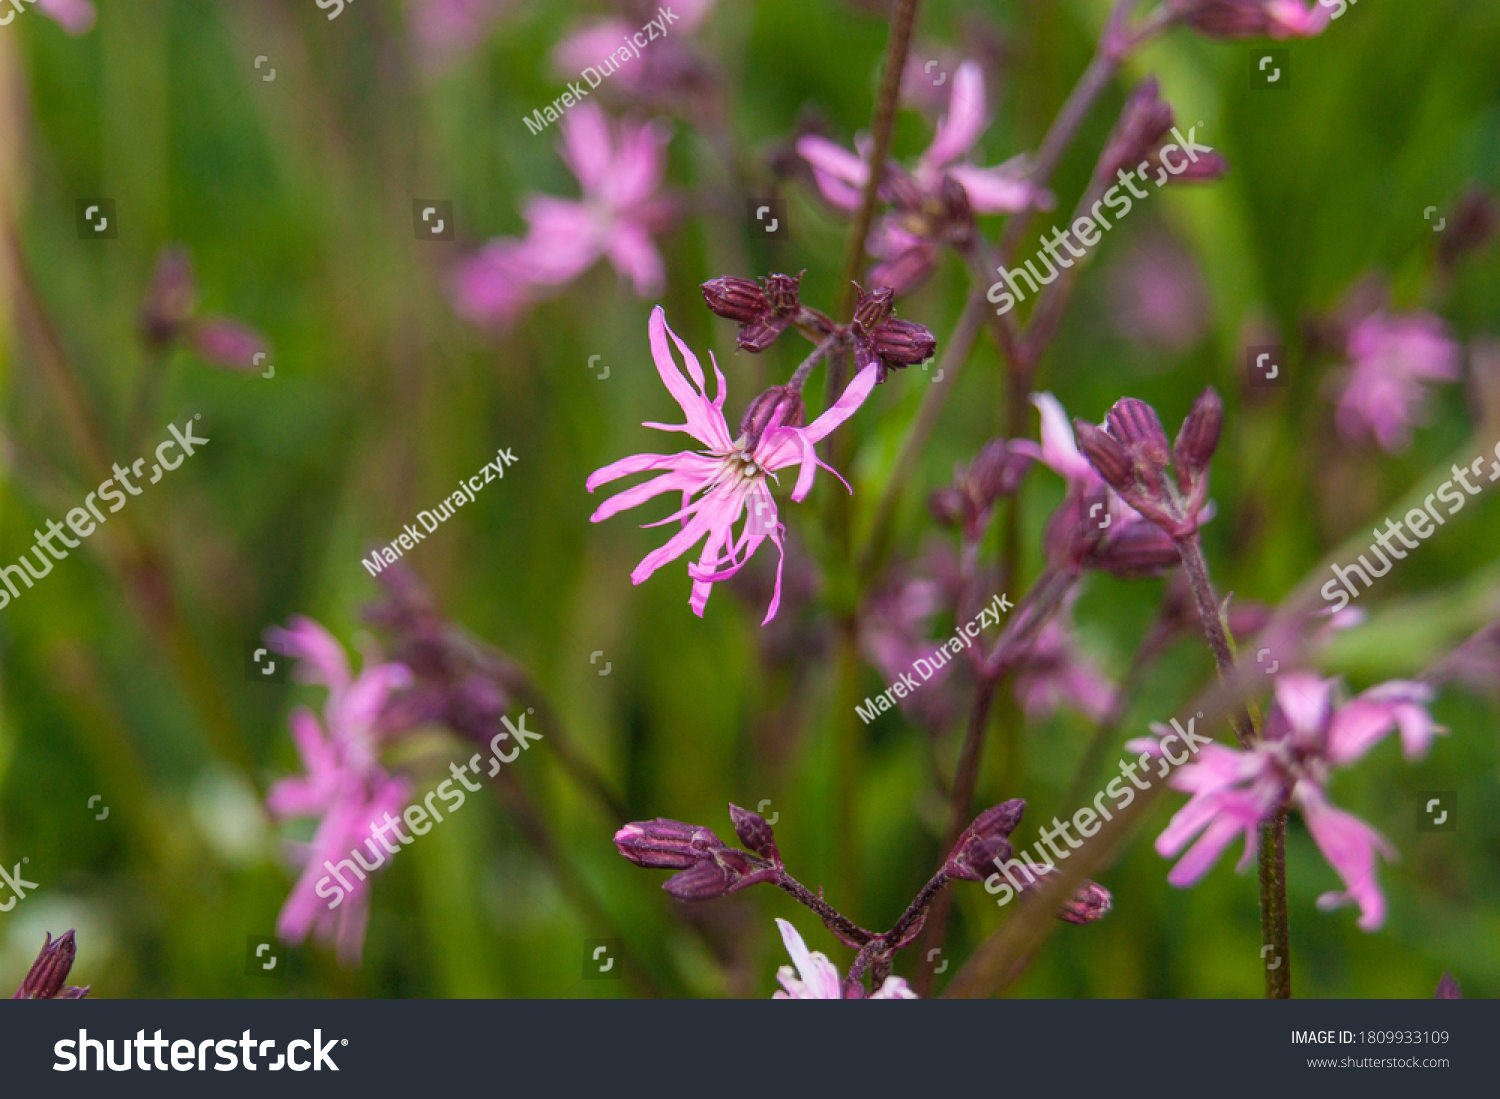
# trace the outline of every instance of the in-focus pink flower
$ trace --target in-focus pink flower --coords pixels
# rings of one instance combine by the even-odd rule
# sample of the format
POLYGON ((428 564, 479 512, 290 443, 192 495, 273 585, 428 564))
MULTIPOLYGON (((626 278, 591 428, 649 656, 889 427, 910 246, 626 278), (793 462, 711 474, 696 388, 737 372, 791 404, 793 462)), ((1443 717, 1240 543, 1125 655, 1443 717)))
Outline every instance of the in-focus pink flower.
MULTIPOLYGON (((787 920, 776 918, 787 951, 796 966, 780 966, 777 978, 784 988, 772 994, 775 999, 845 999, 844 986, 836 966, 821 952, 808 950, 799 934, 787 920)), ((892 976, 886 978, 880 989, 869 995, 868 999, 918 999, 917 995, 903 979, 892 976)))
MULTIPOLYGON (((1353 902, 1360 907, 1359 928, 1371 932, 1384 924, 1386 902, 1375 877, 1377 852, 1390 861, 1396 852, 1379 833, 1359 819, 1331 805, 1324 792, 1332 770, 1355 762, 1392 731, 1399 728, 1405 756, 1411 761, 1424 757, 1436 735, 1447 731, 1433 722, 1426 708, 1433 695, 1432 687, 1418 682, 1390 680, 1339 706, 1332 697, 1337 682, 1299 671, 1279 677, 1262 739, 1245 751, 1215 743, 1197 749, 1196 758, 1180 767, 1168 782, 1173 788, 1193 795, 1158 838, 1155 849, 1166 859, 1183 855, 1167 876, 1170 883, 1183 888, 1199 881, 1238 835, 1246 841, 1240 869, 1250 865, 1258 846, 1259 826, 1283 805, 1297 806, 1316 844, 1346 885, 1345 891, 1325 893, 1317 903, 1325 910, 1353 902)), ((1128 750, 1163 756, 1164 740, 1141 737, 1126 744, 1128 750)), ((1152 730, 1168 742, 1176 735, 1171 728, 1154 723, 1152 730)))
MULTIPOLYGON (((987 127, 987 102, 982 68, 973 60, 960 65, 954 77, 947 113, 939 121, 934 138, 911 172, 891 163, 882 177, 880 197, 896 206, 873 229, 868 250, 880 261, 869 275, 874 286, 890 285, 899 295, 912 287, 934 268, 941 243, 966 246, 972 231, 972 214, 1014 212, 1032 207, 1051 208, 1051 195, 1028 182, 1029 163, 1021 156, 999 166, 984 168, 962 161, 987 127)), ((799 139, 796 150, 812 166, 818 187, 828 201, 845 210, 857 210, 869 175, 869 143, 861 138, 857 155, 817 135, 808 134, 799 139)))
MULTIPOLYGON (((781 553, 783 529, 766 479, 793 465, 801 467, 790 498, 799 503, 809 494, 818 466, 828 467, 815 455, 814 446, 856 412, 874 387, 880 366, 874 362, 860 371, 835 403, 805 428, 800 398, 784 392, 773 402, 753 401, 737 437, 732 438, 722 411, 726 395, 725 379, 711 356, 716 380, 716 397, 707 397, 705 375, 695 354, 668 327, 662 307, 654 308, 649 325, 651 351, 661 379, 686 416, 684 425, 647 423, 643 426, 688 433, 706 449, 666 455, 642 454, 624 458, 592 473, 585 484, 588 491, 630 474, 664 470, 660 476, 619 493, 599 506, 590 519, 596 523, 663 493, 681 492, 682 509, 648 527, 679 521, 682 527, 666 544, 644 557, 630 576, 639 585, 663 565, 680 557, 706 537, 700 559, 688 566, 693 585, 690 606, 701 618, 713 583, 727 579, 739 571, 768 536, 781 553), (674 343, 686 365, 686 379, 671 352, 674 343), (743 514, 747 518, 738 536, 732 530, 743 514)), ((779 562, 775 588, 764 622, 774 618, 780 601, 781 566, 779 562)))
POLYGON ((90 0, 35 0, 37 9, 57 22, 70 35, 82 35, 91 29, 96 19, 96 11, 90 0))
POLYGON ((1224 39, 1263 37, 1281 39, 1318 36, 1330 25, 1333 10, 1316 0, 1309 5, 1302 0, 1171 0, 1171 6, 1180 13, 1187 24, 1209 37, 1224 39))
POLYGON ((267 631, 273 650, 298 661, 299 678, 328 688, 322 724, 313 713, 301 707, 292 713, 289 725, 306 773, 273 782, 266 798, 267 809, 279 820, 319 817, 311 842, 293 848, 293 855, 305 867, 280 911, 276 931, 287 942, 301 942, 311 931, 336 944, 340 961, 351 966, 360 960, 368 916, 370 881, 366 875, 384 863, 385 855, 372 836, 372 828, 401 811, 411 790, 408 781, 388 774, 377 760, 377 721, 392 692, 410 683, 410 674, 402 664, 382 663, 366 667, 353 678, 341 645, 322 627, 306 617, 297 617, 288 629, 267 631), (335 867, 342 861, 341 879, 348 890, 333 886, 325 862, 335 867), (358 860, 361 870, 352 869, 351 857, 358 860), (360 853, 369 848, 369 861, 360 853), (341 898, 330 908, 335 895, 341 898))
POLYGON ((1349 375, 1339 399, 1336 420, 1341 435, 1351 442, 1371 435, 1388 454, 1402 451, 1410 444, 1412 427, 1424 421, 1428 396, 1424 382, 1455 381, 1460 377, 1460 350, 1442 319, 1426 312, 1392 316, 1379 309, 1356 324, 1348 336, 1349 375))
POLYGON ((665 171, 667 135, 653 124, 623 120, 613 127, 599 107, 585 103, 570 110, 559 123, 563 136, 562 156, 579 181, 583 197, 576 201, 538 194, 528 199, 522 211, 530 227, 525 239, 496 238, 455 270, 451 288, 458 311, 478 323, 502 327, 512 322, 528 305, 582 274, 601 258, 606 258, 643 298, 660 292, 665 282, 665 265, 650 236, 665 226, 671 214, 670 204, 657 193, 665 171))

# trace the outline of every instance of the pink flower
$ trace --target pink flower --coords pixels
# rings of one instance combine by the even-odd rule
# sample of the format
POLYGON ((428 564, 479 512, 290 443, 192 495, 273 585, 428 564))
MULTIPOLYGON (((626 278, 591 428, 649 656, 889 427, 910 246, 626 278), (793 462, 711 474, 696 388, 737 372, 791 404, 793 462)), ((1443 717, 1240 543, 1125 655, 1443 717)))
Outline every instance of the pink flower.
POLYGON ((1113 705, 1115 688, 1099 671, 1094 662, 1080 651, 1068 614, 1077 594, 1076 588, 1071 591, 1058 615, 1042 627, 1030 648, 1017 666, 1015 689, 1030 721, 1053 713, 1064 704, 1088 717, 1097 724, 1102 721, 1113 705))
POLYGON ((36 0, 37 9, 56 21, 70 35, 82 35, 92 28, 96 18, 96 11, 90 0, 36 0))
POLYGON ((622 92, 635 93, 655 87, 666 90, 688 76, 690 66, 683 42, 706 20, 714 5, 714 0, 682 0, 669 6, 675 18, 665 27, 665 35, 653 35, 649 29, 642 31, 645 19, 632 23, 618 17, 590 23, 563 40, 554 50, 553 63, 564 76, 588 78, 585 70, 591 68, 622 92), (646 46, 632 39, 639 32, 646 46))
MULTIPOLYGON (((714 360, 716 398, 706 397, 704 372, 692 351, 668 328, 662 307, 654 308, 649 325, 651 351, 661 379, 686 416, 684 425, 648 423, 642 426, 688 433, 706 449, 669 455, 643 454, 627 457, 594 472, 586 481, 588 491, 632 473, 664 471, 660 476, 619 493, 599 506, 590 519, 596 523, 663 493, 681 492, 683 508, 652 526, 680 520, 682 527, 666 544, 644 557, 630 576, 639 585, 663 565, 680 557, 706 537, 701 556, 687 569, 694 582, 689 606, 701 617, 713 583, 727 579, 739 571, 768 536, 781 553, 781 526, 766 479, 789 466, 801 467, 790 498, 799 503, 810 493, 817 467, 829 468, 817 458, 813 447, 859 409, 877 381, 878 362, 862 368, 837 402, 809 425, 802 428, 801 399, 783 390, 768 404, 763 397, 752 404, 737 438, 731 438, 722 410, 726 395, 725 381, 714 360), (683 357, 688 375, 685 379, 672 354, 668 336, 683 357), (747 519, 738 537, 732 529, 743 513, 747 519)), ((780 601, 781 565, 779 561, 774 592, 763 624, 774 618, 780 601)))
POLYGON ((412 31, 424 64, 437 67, 482 43, 492 23, 510 7, 511 0, 410 0, 412 31))
POLYGON ((1460 374, 1458 345, 1449 337, 1447 326, 1441 319, 1425 312, 1392 317, 1380 309, 1361 320, 1348 336, 1347 349, 1352 365, 1337 408, 1337 427, 1346 440, 1353 441, 1370 434, 1388 454, 1404 450, 1410 443, 1412 425, 1423 422, 1428 394, 1423 382, 1457 380, 1460 374))
POLYGON ((1171 5, 1183 14, 1185 22, 1209 37, 1227 39, 1266 37, 1280 39, 1317 36, 1328 27, 1332 18, 1331 8, 1315 1, 1309 8, 1302 0, 1171 0, 1171 5))
MULTIPOLYGON (((966 247, 972 230, 972 214, 1009 212, 1051 206, 1051 195, 1027 181, 1028 163, 1019 157, 997 167, 981 168, 960 160, 971 150, 987 126, 984 78, 979 63, 968 61, 955 72, 948 113, 939 120, 933 141, 910 174, 896 164, 889 165, 881 181, 881 197, 895 204, 897 212, 886 216, 872 231, 869 252, 880 261, 869 276, 876 286, 891 285, 899 295, 912 287, 933 269, 942 242, 966 247)), ((828 201, 845 210, 858 210, 869 175, 867 142, 861 141, 858 155, 816 135, 807 134, 798 140, 797 150, 811 165, 820 190, 828 201)))
MULTIPOLYGON (((1345 883, 1346 891, 1325 893, 1317 903, 1325 910, 1352 902, 1360 906, 1359 928, 1376 931, 1385 921, 1385 901, 1375 877, 1375 853, 1391 861, 1396 852, 1380 834, 1357 818, 1329 804, 1324 790, 1333 768, 1352 764, 1393 729, 1400 728, 1404 753, 1410 761, 1424 757, 1434 736, 1447 731, 1433 723, 1425 708, 1433 696, 1427 684, 1405 681, 1386 682, 1337 707, 1332 697, 1336 682, 1300 672, 1280 676, 1262 739, 1246 751, 1212 743, 1196 749, 1196 758, 1175 772, 1169 785, 1192 796, 1157 839, 1157 852, 1172 859, 1188 848, 1167 876, 1170 883, 1183 888, 1199 882, 1237 835, 1246 841, 1240 869, 1250 864, 1258 845, 1259 826, 1284 804, 1296 804, 1321 852, 1345 883)), ((1129 742, 1126 749, 1163 757, 1165 740, 1142 738, 1129 742)), ((1152 730, 1169 743, 1175 731, 1155 723, 1152 730)))
MULTIPOLYGON (((776 922, 780 930, 786 948, 796 967, 782 965, 778 970, 778 979, 784 988, 773 994, 774 999, 845 999, 843 984, 836 966, 822 952, 809 952, 799 934, 787 920, 777 918, 776 922)), ((891 976, 886 978, 880 989, 870 995, 868 999, 914 999, 918 998, 903 979, 891 976)))
POLYGON ((342 647, 326 630, 308 618, 297 617, 288 630, 268 630, 268 639, 277 652, 299 660, 298 677, 329 688, 322 721, 302 707, 292 713, 289 725, 306 773, 273 782, 266 798, 267 809, 279 820, 319 817, 311 843, 294 846, 293 855, 305 867, 281 909, 276 933, 288 942, 300 942, 311 932, 336 943, 340 961, 353 965, 360 959, 368 915, 370 883, 364 873, 383 865, 385 858, 371 832, 388 814, 399 814, 411 790, 406 779, 390 776, 377 761, 376 723, 391 693, 411 682, 403 664, 383 663, 365 667, 358 677, 352 677, 342 647), (332 885, 333 870, 342 862, 343 891, 332 885), (360 851, 368 846, 372 859, 367 863, 360 851), (362 870, 352 870, 351 857, 358 860, 362 870))
POLYGON ((529 303, 577 277, 603 257, 631 282, 637 294, 645 298, 659 292, 665 281, 664 263, 651 240, 650 232, 663 226, 670 212, 667 203, 656 194, 665 172, 667 136, 652 125, 621 121, 616 128, 594 104, 581 104, 565 115, 559 125, 563 135, 562 156, 581 184, 582 200, 568 200, 539 194, 528 199, 522 212, 530 227, 525 239, 495 238, 478 255, 458 266, 451 284, 457 310, 476 322, 503 327, 513 321, 529 303))

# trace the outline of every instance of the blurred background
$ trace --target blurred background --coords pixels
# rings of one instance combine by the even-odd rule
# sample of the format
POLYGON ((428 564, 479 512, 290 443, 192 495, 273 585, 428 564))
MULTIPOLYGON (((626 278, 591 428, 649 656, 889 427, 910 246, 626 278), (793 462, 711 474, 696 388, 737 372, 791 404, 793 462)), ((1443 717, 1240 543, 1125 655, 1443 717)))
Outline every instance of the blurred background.
MULTIPOLYGON (((0 30, 0 204, 6 236, 0 340, 0 564, 29 551, 32 530, 82 504, 111 462, 131 463, 192 417, 208 443, 0 612, 0 857, 40 886, 0 919, 0 986, 18 983, 48 933, 78 929, 73 982, 105 997, 358 997, 769 996, 785 956, 772 917, 785 917, 843 969, 853 956, 786 895, 765 887, 689 907, 615 852, 616 818, 539 742, 512 770, 544 822, 550 851, 487 795, 376 874, 363 963, 346 968, 318 941, 287 947, 281 980, 250 974, 246 944, 270 936, 296 874, 285 851, 312 823, 274 823, 261 806, 270 782, 302 770, 286 724, 294 705, 323 706, 321 688, 256 678, 248 654, 268 626, 312 615, 354 654, 380 643, 362 613, 380 592, 359 561, 507 447, 517 462, 405 558, 446 616, 522 664, 573 745, 636 819, 670 816, 732 836, 726 805, 765 806, 790 871, 863 926, 889 927, 937 865, 964 711, 925 722, 899 711, 857 728, 857 771, 839 762, 831 606, 850 599, 824 531, 833 477, 782 516, 790 531, 781 615, 762 629, 774 561, 766 551, 695 618, 681 562, 632 587, 628 573, 665 535, 635 525, 670 514, 666 503, 592 526, 585 476, 617 458, 670 445, 639 422, 678 419, 649 359, 645 322, 658 302, 678 335, 725 370, 730 423, 765 385, 785 380, 809 347, 792 335, 753 357, 702 303, 704 279, 806 270, 801 300, 833 312, 848 230, 790 151, 797 133, 815 131, 846 147, 869 126, 890 9, 840 0, 720 0, 667 39, 683 52, 672 96, 613 77, 591 99, 667 127, 665 288, 643 297, 603 260, 500 327, 472 324, 453 307, 454 272, 491 238, 519 236, 527 195, 578 196, 554 125, 534 136, 521 121, 578 77, 552 60, 560 42, 608 17, 640 27, 655 11, 535 0, 359 0, 333 14, 313 0, 97 0, 95 23, 79 34, 32 7, 0 30), (142 307, 174 287, 193 301, 196 338, 147 331, 142 307), (618 939, 633 960, 621 980, 582 980, 588 945, 618 939), (454 240, 420 239, 415 199, 451 201, 454 240), (747 199, 784 201, 786 240, 758 233, 747 199), (88 238, 79 209, 109 199, 118 235, 88 238), (190 292, 158 268, 172 246, 191 259, 190 292), (835 823, 841 783, 853 787, 853 847, 835 823)), ((1145 76, 1233 169, 1215 184, 1155 192, 1098 247, 1036 381, 1074 415, 1097 421, 1122 394, 1152 401, 1171 432, 1207 383, 1228 405, 1204 546, 1220 592, 1274 605, 1342 539, 1374 524, 1500 404, 1500 247, 1443 252, 1466 194, 1500 192, 1500 5, 1490 0, 1388 0, 1354 7, 1319 37, 1288 42, 1290 87, 1255 87, 1250 42, 1218 42, 1179 27, 1132 58, 1089 116, 1053 184, 1070 210, 1132 85, 1145 76), (1345 361, 1323 334, 1374 286, 1395 311, 1438 314, 1463 349, 1464 382, 1434 386, 1429 420, 1400 454, 1348 443, 1334 429, 1334 392, 1345 361), (1244 348, 1285 344, 1289 385, 1250 391, 1244 348)), ((1332 797, 1390 837, 1402 860, 1380 870, 1391 916, 1376 934, 1314 904, 1338 882, 1295 817, 1288 840, 1294 991, 1298 996, 1428 996, 1446 969, 1474 996, 1500 994, 1500 746, 1496 674, 1443 687, 1433 714, 1453 731, 1415 766, 1390 742, 1333 782, 1332 797), (1457 831, 1417 831, 1420 793, 1457 792, 1457 831)), ((1151 842, 1183 798, 1168 796, 1100 880, 1114 893, 1115 911, 1089 927, 1061 925, 1008 996, 1257 996, 1262 990, 1256 881, 1225 860, 1195 889, 1174 890, 1151 842)), ((973 159, 991 165, 1036 146, 1091 55, 1109 5, 1081 0, 922 3, 912 54, 930 76, 979 60, 994 114, 973 159)), ((1332 647, 1323 668, 1359 688, 1420 672, 1500 613, 1500 505, 1486 495, 1358 601, 1371 618, 1332 647)), ((1005 424, 1003 371, 993 341, 982 333, 898 509, 891 563, 910 570, 955 544, 923 502, 1005 424)), ((1004 703, 987 743, 975 807, 1027 798, 1018 847, 1064 802, 1096 725, 1065 703, 1041 716, 1004 703)), ((847 429, 854 531, 864 531, 931 377, 910 368, 880 387, 847 429)), ((1118 682, 1150 625, 1165 582, 1091 575, 1073 609, 1080 652, 1118 682)), ((1202 639, 1182 638, 1147 670, 1105 755, 1179 709, 1214 672, 1202 639)), ((961 261, 950 255, 897 309, 947 341, 970 285, 961 261)), ((975 883, 960 884, 947 948, 950 976, 1007 914, 975 883)), ((1042 565, 1041 533, 1063 483, 1040 467, 1027 478, 1018 598, 1042 565)), ((920 154, 947 99, 912 82, 894 134, 898 160, 920 154)), ((404 768, 424 792, 466 747, 441 742, 404 768)), ((898 976, 927 964, 914 948, 897 958, 898 976)), ((889 681, 863 665, 860 698, 889 681)))

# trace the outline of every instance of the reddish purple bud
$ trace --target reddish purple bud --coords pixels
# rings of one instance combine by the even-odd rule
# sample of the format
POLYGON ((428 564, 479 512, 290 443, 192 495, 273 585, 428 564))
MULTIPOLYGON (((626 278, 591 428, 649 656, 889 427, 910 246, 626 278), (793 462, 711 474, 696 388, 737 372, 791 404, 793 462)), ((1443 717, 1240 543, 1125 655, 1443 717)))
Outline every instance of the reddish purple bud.
MULTIPOLYGON (((770 308, 765 290, 753 280, 730 276, 724 276, 703 283, 701 289, 709 308, 718 315, 744 324, 758 319, 770 308)), ((779 279, 785 276, 772 276, 779 279)))
POLYGON ((780 317, 767 313, 764 317, 741 326, 738 334, 737 343, 740 348, 755 353, 761 352, 773 344, 793 322, 794 318, 790 316, 780 317))
POLYGON ((1101 918, 1112 909, 1112 895, 1106 888, 1092 881, 1085 881, 1079 888, 1072 899, 1064 903, 1056 918, 1075 924, 1088 924, 1101 918))
POLYGON ((1081 452, 1087 457, 1104 480, 1118 491, 1124 492, 1134 484, 1132 458, 1121 442, 1097 426, 1080 419, 1074 419, 1074 427, 1077 444, 1081 452))
POLYGON ((891 365, 910 365, 924 362, 934 354, 936 347, 936 340, 932 332, 924 326, 916 323, 892 318, 886 320, 870 332, 870 340, 877 355, 891 365))
POLYGON ((966 499, 963 493, 953 488, 944 488, 931 493, 928 499, 929 512, 938 523, 944 526, 956 526, 964 520, 966 513, 966 499))
POLYGON ((1472 186, 1448 218, 1447 228, 1440 236, 1437 248, 1439 263, 1450 272, 1465 254, 1484 247, 1493 237, 1500 222, 1500 207, 1493 197, 1477 186, 1472 186))
POLYGON ((890 286, 883 286, 869 293, 860 288, 853 323, 857 333, 869 336, 892 315, 894 292, 890 286))
POLYGON ((616 832, 614 840, 622 856, 639 866, 651 868, 686 868, 706 860, 712 861, 715 852, 726 847, 712 831, 706 828, 664 818, 627 824, 616 832))
POLYGON ((773 386, 752 400, 741 420, 738 434, 746 440, 743 445, 752 451, 765 433, 778 427, 802 427, 806 421, 805 406, 799 394, 785 386, 773 386))
POLYGON ((758 813, 741 808, 731 803, 729 809, 735 832, 747 849, 766 858, 779 862, 779 856, 770 824, 758 813))
POLYGON ((64 982, 75 960, 76 948, 74 930, 70 930, 54 941, 47 932, 45 945, 12 999, 80 999, 85 997, 90 988, 65 986, 64 982))
POLYGON ((1445 970, 1435 991, 1434 998, 1439 999, 1462 999, 1463 997, 1459 983, 1445 970))
POLYGON ((781 274, 772 274, 765 279, 764 297, 771 310, 778 314, 794 314, 800 309, 799 289, 801 273, 794 277, 781 274))
POLYGON ((994 860, 1007 861, 1015 853, 1008 838, 1024 814, 1025 803, 1024 799, 1014 799, 990 808, 979 814, 960 838, 947 859, 945 870, 951 878, 976 881, 983 881, 994 872, 994 860))
POLYGON ((1206 469, 1218 445, 1224 414, 1223 402, 1213 387, 1209 385, 1196 400, 1180 429, 1173 447, 1173 464, 1178 474, 1195 480, 1206 469))
POLYGON ((1106 420, 1109 433, 1129 451, 1137 461, 1154 470, 1164 469, 1170 461, 1170 452, 1166 436, 1156 411, 1146 402, 1133 398, 1121 398, 1109 411, 1106 420))
POLYGON ((1171 129, 1174 119, 1170 105, 1160 98, 1159 85, 1155 77, 1148 77, 1133 89, 1106 144, 1095 172, 1096 181, 1114 180, 1120 171, 1132 172, 1142 161, 1153 157, 1158 140, 1171 129))
POLYGON ((696 864, 674 875, 663 884, 663 889, 678 899, 686 901, 698 901, 716 898, 728 892, 735 879, 726 869, 710 859, 696 864))
POLYGON ((260 334, 238 322, 222 318, 212 318, 193 322, 188 331, 189 341, 196 352, 211 363, 233 369, 250 370, 260 366, 256 361, 257 354, 267 353, 267 343, 260 334))
POLYGON ((1124 579, 1139 579, 1160 576, 1168 569, 1180 563, 1180 554, 1175 541, 1161 528, 1153 524, 1134 523, 1114 536, 1089 560, 1089 564, 1124 579))
POLYGON ((182 327, 191 315, 196 300, 196 289, 190 257, 186 249, 179 247, 168 247, 161 252, 141 313, 142 326, 148 341, 158 346, 164 346, 175 341, 182 327))
POLYGON ((1009 496, 1014 493, 1032 464, 1031 456, 1013 450, 1006 440, 997 438, 990 441, 984 446, 971 464, 970 475, 981 504, 985 506, 999 498, 1009 496))

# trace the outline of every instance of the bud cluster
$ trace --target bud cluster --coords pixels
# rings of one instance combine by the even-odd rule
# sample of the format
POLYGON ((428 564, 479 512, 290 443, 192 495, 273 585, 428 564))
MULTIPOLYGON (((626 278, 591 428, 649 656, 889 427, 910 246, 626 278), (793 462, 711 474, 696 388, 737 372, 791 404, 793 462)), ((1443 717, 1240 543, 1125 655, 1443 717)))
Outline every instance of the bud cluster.
POLYGON ((728 847, 708 828, 663 818, 628 824, 618 830, 613 838, 621 855, 641 867, 676 869, 680 871, 663 884, 664 890, 681 900, 708 900, 760 882, 777 880, 780 863, 770 825, 759 814, 731 805, 731 815, 738 835, 755 854, 728 847))
POLYGON ((709 308, 718 315, 739 323, 738 346, 753 353, 764 351, 793 323, 805 324, 817 330, 832 329, 829 320, 820 313, 802 305, 799 300, 800 273, 794 277, 782 274, 772 274, 757 282, 733 276, 723 276, 703 283, 701 289, 709 308))
POLYGON ((878 382, 884 382, 890 369, 899 369, 926 361, 936 351, 936 339, 928 328, 917 323, 895 319, 893 302, 894 292, 890 286, 884 286, 870 293, 860 289, 854 317, 850 326, 856 370, 862 369, 873 363, 879 363, 878 382))
POLYGON ((996 500, 1013 494, 1029 469, 1033 459, 1028 455, 1012 448, 1002 437, 987 442, 967 468, 957 467, 952 486, 934 491, 929 498, 929 509, 936 520, 944 525, 959 526, 971 531, 982 525, 984 515, 996 500))
POLYGON ((1198 529, 1199 515, 1207 501, 1209 464, 1218 443, 1223 421, 1223 402, 1211 386, 1198 397, 1180 429, 1175 443, 1170 449, 1157 412, 1146 402, 1124 397, 1111 408, 1103 428, 1077 419, 1074 424, 1079 447, 1100 475, 1130 505, 1174 539, 1188 538, 1198 529), (1166 473, 1170 463, 1174 475, 1166 473))

